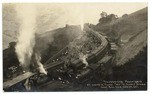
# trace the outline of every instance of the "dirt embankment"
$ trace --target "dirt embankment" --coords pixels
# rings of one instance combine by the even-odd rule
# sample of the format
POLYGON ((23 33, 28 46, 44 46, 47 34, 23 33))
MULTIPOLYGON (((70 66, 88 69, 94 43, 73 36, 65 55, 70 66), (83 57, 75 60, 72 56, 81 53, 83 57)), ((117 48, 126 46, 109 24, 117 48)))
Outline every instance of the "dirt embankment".
POLYGON ((129 59, 134 58, 134 56, 138 54, 142 49, 144 47, 147 45, 147 27, 148 13, 148 9, 147 7, 131 14, 124 16, 126 17, 121 17, 117 19, 107 23, 101 24, 103 23, 99 23, 94 27, 92 28, 95 29, 97 31, 104 33, 109 37, 113 39, 119 46, 120 44, 120 46, 117 53, 117 58, 115 63, 118 65, 121 65, 127 62, 129 59), (122 45, 123 44, 125 45, 122 45))

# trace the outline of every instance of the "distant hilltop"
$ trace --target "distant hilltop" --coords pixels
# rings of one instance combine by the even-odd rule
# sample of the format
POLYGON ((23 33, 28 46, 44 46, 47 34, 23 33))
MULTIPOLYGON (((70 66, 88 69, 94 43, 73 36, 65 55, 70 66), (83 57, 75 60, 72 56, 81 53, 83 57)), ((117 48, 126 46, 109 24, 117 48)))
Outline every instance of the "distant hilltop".
POLYGON ((117 65, 119 62, 119 65, 124 63, 138 54, 140 50, 147 45, 147 31, 148 13, 148 9, 147 7, 145 8, 130 14, 125 14, 121 17, 118 18, 115 14, 113 14, 107 15, 106 13, 102 12, 102 16, 99 21, 99 23, 95 25, 91 25, 91 28, 101 33, 103 33, 116 43, 121 48, 118 51, 117 57, 118 57, 117 61, 117 65))

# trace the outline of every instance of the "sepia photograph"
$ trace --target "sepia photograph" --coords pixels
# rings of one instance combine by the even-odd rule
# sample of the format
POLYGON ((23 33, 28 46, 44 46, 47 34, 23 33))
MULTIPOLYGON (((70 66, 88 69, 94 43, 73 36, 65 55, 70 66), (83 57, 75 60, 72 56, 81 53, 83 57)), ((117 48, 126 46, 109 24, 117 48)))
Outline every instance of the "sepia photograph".
POLYGON ((148 22, 148 3, 146 2, 98 2, 64 3, 54 3, 2 3, 2 58, 3 92, 60 92, 91 91, 146 91, 148 86, 148 80, 147 76, 148 68, 147 62, 148 22))

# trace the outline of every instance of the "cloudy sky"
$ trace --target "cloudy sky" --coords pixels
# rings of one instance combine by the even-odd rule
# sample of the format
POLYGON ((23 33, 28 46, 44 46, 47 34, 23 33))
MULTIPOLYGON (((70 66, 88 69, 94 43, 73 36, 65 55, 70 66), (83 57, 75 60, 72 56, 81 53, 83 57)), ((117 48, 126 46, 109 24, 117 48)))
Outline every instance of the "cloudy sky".
MULTIPOLYGON (((38 27, 37 32, 41 32, 47 31, 61 27, 64 27, 66 23, 67 24, 78 24, 88 23, 97 24, 100 17, 100 13, 103 11, 108 12, 106 13, 111 14, 112 13, 117 15, 120 17, 124 14, 126 13, 129 14, 141 9, 147 6, 147 3, 41 3, 35 4, 35 3, 33 4, 28 4, 28 5, 33 6, 28 9, 25 10, 29 11, 33 9, 30 8, 36 8, 33 10, 36 10, 35 14, 37 19, 37 25, 38 27)), ((23 11, 21 5, 26 6, 27 4, 26 3, 24 4, 11 4, 11 5, 16 7, 17 6, 19 5, 16 10, 19 11, 23 11)), ((24 11, 24 14, 22 15, 27 15, 24 11)), ((4 6, 9 4, 3 4, 4 6)), ((30 16, 26 16, 28 17, 30 16)), ((32 14, 33 16, 33 13, 32 14)))
POLYGON ((38 4, 36 5, 40 10, 41 8, 40 12, 43 12, 39 14, 44 14, 53 12, 53 13, 57 12, 59 16, 60 15, 64 15, 64 13, 67 18, 65 18, 71 20, 73 18, 74 18, 73 20, 77 20, 78 18, 81 19, 81 17, 84 21, 85 22, 89 22, 95 24, 96 24, 98 20, 100 17, 100 15, 98 15, 102 12, 100 11, 104 11, 108 13, 109 14, 113 13, 119 16, 121 16, 126 13, 129 14, 143 8, 147 6, 147 3, 75 3, 73 4, 69 3, 65 4, 61 3, 62 4, 38 4))

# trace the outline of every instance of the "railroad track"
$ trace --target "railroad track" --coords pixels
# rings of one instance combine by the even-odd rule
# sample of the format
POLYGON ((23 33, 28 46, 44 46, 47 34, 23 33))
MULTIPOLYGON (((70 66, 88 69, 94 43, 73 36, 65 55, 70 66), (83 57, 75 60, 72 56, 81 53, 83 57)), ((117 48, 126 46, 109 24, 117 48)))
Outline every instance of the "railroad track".
MULTIPOLYGON (((108 49, 108 41, 105 39, 106 38, 97 32, 92 30, 93 29, 87 28, 89 29, 85 32, 87 32, 92 34, 100 40, 101 40, 101 43, 99 47, 93 51, 92 52, 88 57, 88 61, 90 61, 92 58, 95 62, 99 62, 97 61, 101 58, 99 57, 103 57, 103 55, 105 55, 108 49)), ((3 83, 3 89, 6 89, 24 80, 26 80, 26 79, 31 77, 37 73, 27 72, 23 74, 18 76, 15 78, 9 80, 3 83)), ((59 63, 53 62, 52 64, 52 60, 56 58, 57 58, 57 56, 67 49, 68 45, 52 57, 45 63, 44 68, 47 70, 57 66, 61 64, 63 64, 63 62, 57 62, 59 63)))

